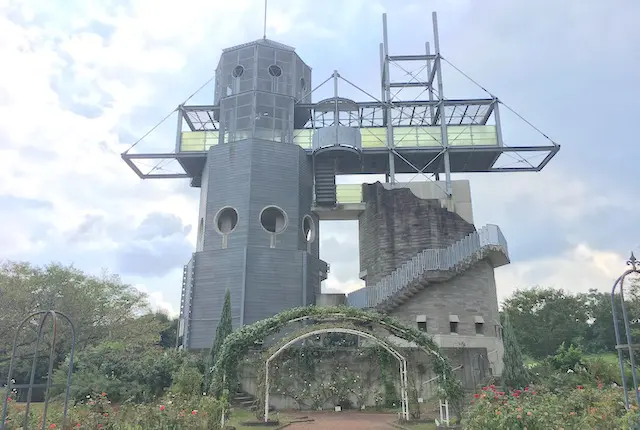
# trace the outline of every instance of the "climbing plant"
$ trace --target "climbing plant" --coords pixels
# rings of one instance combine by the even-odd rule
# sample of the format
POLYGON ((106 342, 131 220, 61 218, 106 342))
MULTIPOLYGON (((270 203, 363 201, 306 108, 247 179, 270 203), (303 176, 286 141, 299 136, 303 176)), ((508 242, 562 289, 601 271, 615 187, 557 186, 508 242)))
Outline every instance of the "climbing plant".
MULTIPOLYGON (((353 391, 354 381, 350 376, 345 366, 335 366, 331 371, 318 386, 313 383, 313 376, 307 372, 302 385, 308 387, 309 393, 300 390, 297 395, 296 401, 301 401, 304 394, 308 394, 312 399, 312 405, 315 409, 321 407, 327 400, 332 399, 334 404, 344 404, 348 399, 353 391)), ((261 416, 264 408, 266 360, 270 357, 285 344, 298 337, 317 330, 326 329, 348 329, 360 331, 364 331, 361 327, 349 322, 338 323, 334 322, 330 323, 318 324, 309 325, 292 333, 264 351, 260 365, 258 366, 257 379, 257 395, 258 406, 256 413, 257 417, 261 416)), ((271 382, 274 380, 272 370, 270 367, 271 382)), ((297 379, 301 375, 295 375, 297 379)))
POLYGON ((460 401, 464 395, 460 382, 454 375, 448 360, 444 356, 435 342, 425 333, 414 328, 406 326, 395 318, 372 311, 349 307, 320 307, 310 306, 289 309, 274 316, 243 327, 229 335, 225 340, 217 356, 212 370, 210 388, 209 392, 217 396, 221 395, 225 386, 224 382, 226 374, 234 374, 240 358, 252 347, 258 342, 277 333, 289 324, 305 320, 314 324, 320 324, 331 322, 331 327, 336 327, 336 319, 342 324, 351 324, 363 331, 363 326, 374 325, 385 330, 390 334, 413 343, 433 358, 432 365, 434 372, 440 376, 439 383, 440 396, 451 401, 460 401))

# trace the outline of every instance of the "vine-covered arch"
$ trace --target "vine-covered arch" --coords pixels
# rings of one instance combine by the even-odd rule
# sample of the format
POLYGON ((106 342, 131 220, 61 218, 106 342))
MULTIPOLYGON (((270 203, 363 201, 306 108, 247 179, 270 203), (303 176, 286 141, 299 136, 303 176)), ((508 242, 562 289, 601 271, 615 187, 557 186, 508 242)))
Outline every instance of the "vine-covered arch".
POLYGON ((229 374, 248 350, 258 342, 276 333, 290 324, 305 321, 315 324, 322 324, 331 321, 348 321, 360 324, 374 324, 395 336, 413 344, 427 354, 435 358, 433 362, 433 371, 440 376, 439 380, 440 396, 447 401, 461 401, 464 393, 460 383, 454 376, 452 368, 448 360, 441 352, 439 347, 426 333, 405 325, 400 321, 390 316, 373 311, 350 307, 339 306, 335 307, 323 307, 309 306, 289 309, 274 316, 243 327, 228 336, 222 346, 211 370, 211 382, 209 392, 217 396, 221 395, 228 388, 225 375, 229 374))
MULTIPOLYGON (((407 387, 407 365, 406 358, 395 348, 387 342, 374 334, 364 330, 356 326, 338 326, 335 324, 324 324, 320 325, 314 325, 298 330, 288 337, 283 339, 278 343, 271 347, 266 353, 265 365, 262 369, 265 383, 261 387, 264 392, 259 397, 261 399, 264 394, 264 413, 263 417, 265 422, 268 422, 269 406, 269 367, 272 360, 278 357, 281 353, 292 345, 302 340, 319 334, 328 333, 341 333, 354 335, 371 340, 380 346, 397 359, 400 366, 400 379, 402 411, 403 419, 408 420, 409 418, 407 387)), ((259 376, 259 380, 263 379, 259 376)))

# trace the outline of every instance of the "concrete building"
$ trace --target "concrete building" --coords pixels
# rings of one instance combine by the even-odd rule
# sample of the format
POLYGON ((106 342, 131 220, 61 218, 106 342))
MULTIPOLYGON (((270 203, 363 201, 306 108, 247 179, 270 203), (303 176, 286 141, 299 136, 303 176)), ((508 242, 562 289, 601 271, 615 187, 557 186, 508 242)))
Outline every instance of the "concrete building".
POLYGON ((355 85, 335 72, 323 82, 333 85, 333 97, 312 102, 312 71, 291 47, 264 38, 224 50, 216 71, 214 104, 206 106, 179 106, 175 153, 123 154, 123 158, 141 178, 190 178, 192 186, 201 188, 197 247, 184 272, 179 328, 180 346, 191 349, 210 348, 219 318, 225 291, 230 290, 235 328, 254 322, 297 305, 342 303, 389 313, 433 335, 443 348, 466 348, 474 354, 463 359, 467 363, 485 360, 493 373, 501 373, 502 354, 494 269, 510 262, 506 242, 497 226, 475 227, 469 182, 451 180, 454 173, 540 171, 560 148, 555 144, 532 147, 507 146, 502 138, 498 98, 451 100, 445 98, 436 17, 433 13, 435 51, 409 55, 389 55, 385 15, 381 47, 381 100, 355 101, 339 96, 339 84, 355 85), (321 295, 320 285, 327 275, 327 265, 319 256, 318 234, 323 220, 358 220, 360 237, 360 275, 367 286, 344 297, 321 295), (145 159, 176 159, 184 173, 142 172, 134 162, 145 159), (501 155, 532 151, 547 153, 537 165, 498 166, 501 155), (384 174, 385 183, 336 185, 337 175, 384 174), (389 66, 398 63, 418 65, 424 72, 401 81, 395 80, 389 66), (399 89, 417 90, 420 97, 414 100, 398 100, 399 89), (400 174, 412 174, 423 179, 399 182, 400 174))

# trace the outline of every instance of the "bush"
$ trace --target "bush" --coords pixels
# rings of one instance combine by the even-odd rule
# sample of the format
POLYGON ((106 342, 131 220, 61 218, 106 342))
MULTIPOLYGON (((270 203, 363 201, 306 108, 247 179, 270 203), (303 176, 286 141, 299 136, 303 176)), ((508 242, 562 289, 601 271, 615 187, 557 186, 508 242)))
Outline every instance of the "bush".
POLYGON ((622 401, 622 390, 615 388, 607 389, 602 386, 598 388, 578 386, 562 394, 552 393, 543 388, 539 390, 528 387, 508 393, 499 391, 493 386, 484 387, 480 393, 475 394, 466 417, 466 429, 472 430, 499 429, 512 430, 516 429, 543 430, 551 429, 578 430, 589 428, 597 428, 601 430, 610 430, 629 429, 629 418, 638 418, 636 408, 631 412, 627 412, 622 401))
POLYGON ((583 357, 583 353, 580 348, 576 347, 572 344, 567 349, 564 343, 562 343, 554 356, 552 356, 550 360, 555 369, 566 372, 571 369, 574 369, 577 365, 582 363, 583 357))
MULTIPOLYGON (((190 397, 174 395, 169 395, 156 404, 129 405, 114 409, 105 392, 100 394, 87 396, 84 401, 77 404, 69 410, 67 426, 63 426, 62 412, 64 407, 58 403, 51 403, 48 410, 46 428, 55 429, 88 428, 110 430, 143 430, 147 429, 168 430, 199 430, 220 429, 222 412, 228 409, 226 402, 205 396, 198 396, 190 397)), ((5 430, 16 430, 21 429, 24 418, 24 405, 16 405, 13 401, 10 405, 5 430)), ((41 408, 32 408, 30 415, 29 428, 42 428, 41 408)))
MULTIPOLYGON (((94 393, 108 392, 112 401, 117 403, 130 402, 150 402, 163 395, 172 383, 172 377, 180 367, 188 354, 175 351, 168 351, 158 347, 148 348, 143 345, 137 346, 126 345, 118 342, 106 342, 93 347, 88 348, 79 353, 74 363, 74 370, 71 389, 71 396, 76 402, 85 399, 87 395, 94 393)), ((64 365, 54 373, 54 383, 60 384, 56 394, 61 394, 66 382, 68 366, 64 365)))

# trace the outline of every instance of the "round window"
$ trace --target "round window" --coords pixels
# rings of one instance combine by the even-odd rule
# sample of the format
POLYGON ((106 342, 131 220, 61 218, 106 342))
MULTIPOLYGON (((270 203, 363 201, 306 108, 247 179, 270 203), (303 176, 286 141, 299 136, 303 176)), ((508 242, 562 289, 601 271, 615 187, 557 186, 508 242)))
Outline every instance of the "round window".
POLYGON ((242 76, 244 72, 244 67, 241 65, 239 65, 235 67, 232 72, 232 76, 235 78, 238 78, 242 76))
POLYGON ((228 234, 234 231, 237 225, 238 219, 238 213, 234 208, 230 207, 225 207, 220 210, 217 214, 215 218, 215 225, 219 233, 224 234, 228 234))
POLYGON ((262 226, 266 231, 271 233, 278 234, 284 231, 287 225, 287 216, 285 212, 278 207, 274 206, 269 206, 264 208, 260 214, 260 222, 262 226))
POLYGON ((270 65, 268 69, 269 74, 273 77, 280 77, 282 74, 282 70, 280 66, 276 65, 270 65))
POLYGON ((305 215, 303 219, 302 226, 304 236, 306 242, 310 243, 314 241, 316 233, 315 230, 315 225, 313 220, 311 216, 305 215))

